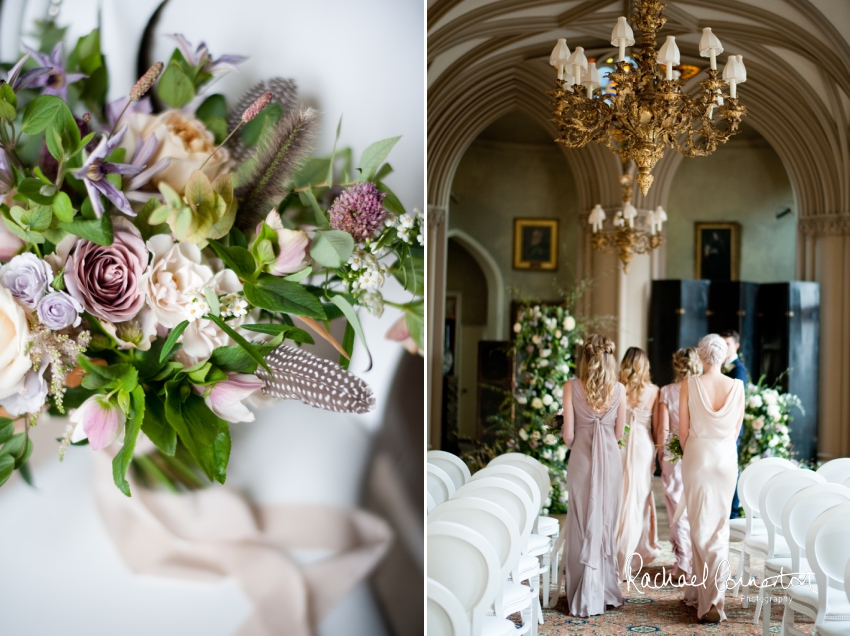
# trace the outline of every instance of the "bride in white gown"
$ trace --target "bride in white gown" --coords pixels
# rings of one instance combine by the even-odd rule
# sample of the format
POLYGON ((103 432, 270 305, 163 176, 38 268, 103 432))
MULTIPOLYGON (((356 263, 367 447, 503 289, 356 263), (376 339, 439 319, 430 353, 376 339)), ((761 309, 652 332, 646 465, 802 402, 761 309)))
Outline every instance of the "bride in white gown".
POLYGON ((684 453, 682 463, 683 496, 675 519, 687 509, 693 548, 691 571, 698 583, 685 588, 685 603, 697 608, 697 617, 703 621, 716 623, 727 619, 724 612, 725 582, 730 573, 728 565, 729 547, 729 512, 738 474, 736 442, 745 406, 745 390, 742 382, 723 376, 721 366, 726 357, 727 345, 720 336, 711 333, 699 342, 698 353, 704 367, 703 375, 690 377, 681 384, 679 437, 684 453))

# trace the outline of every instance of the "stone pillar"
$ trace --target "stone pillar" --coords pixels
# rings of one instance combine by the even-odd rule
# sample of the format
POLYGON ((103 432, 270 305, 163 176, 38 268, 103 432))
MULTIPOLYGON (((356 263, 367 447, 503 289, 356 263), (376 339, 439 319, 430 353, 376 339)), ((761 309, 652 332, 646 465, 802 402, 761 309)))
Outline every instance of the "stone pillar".
POLYGON ((432 449, 439 449, 441 433, 442 373, 444 342, 447 243, 448 212, 446 206, 429 205, 427 211, 427 279, 426 321, 427 392, 426 413, 428 446, 432 449))

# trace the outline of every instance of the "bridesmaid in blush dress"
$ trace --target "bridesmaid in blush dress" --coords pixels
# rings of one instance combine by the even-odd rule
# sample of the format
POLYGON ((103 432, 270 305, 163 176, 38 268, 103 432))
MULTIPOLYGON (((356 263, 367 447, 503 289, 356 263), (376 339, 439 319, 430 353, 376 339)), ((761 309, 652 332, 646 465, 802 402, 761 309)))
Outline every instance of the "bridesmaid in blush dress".
POLYGON ((622 488, 622 468, 617 441, 623 434, 626 416, 625 411, 624 387, 617 382, 617 364, 614 355, 614 344, 606 337, 591 334, 583 344, 578 376, 564 385, 564 414, 563 437, 565 443, 571 450, 567 475, 570 504, 567 519, 567 541, 565 549, 565 588, 569 614, 585 617, 604 613, 606 605, 621 606, 624 600, 620 589, 616 551, 616 527, 622 488))
POLYGON ((682 383, 680 397, 679 434, 683 452, 682 466, 683 496, 677 514, 679 518, 687 509, 693 552, 691 576, 706 583, 685 588, 685 603, 697 608, 697 619, 706 622, 719 622, 725 620, 724 605, 726 578, 731 575, 728 564, 729 548, 729 512, 738 474, 736 443, 745 408, 745 390, 742 381, 723 376, 721 366, 726 357, 727 345, 720 336, 711 333, 699 342, 698 353, 705 370, 703 375, 690 377, 682 383))
POLYGON ((625 353, 620 368, 620 382, 625 386, 627 402, 626 422, 630 429, 622 449, 623 479, 623 490, 618 525, 617 548, 621 579, 629 578, 625 574, 627 564, 631 564, 632 572, 636 574, 640 567, 653 561, 661 551, 658 543, 655 504, 652 491, 652 478, 655 468, 655 448, 651 429, 652 417, 659 391, 658 387, 651 383, 648 357, 642 349, 631 347, 625 353))
POLYGON ((674 383, 661 387, 656 414, 656 445, 662 473, 661 481, 665 496, 665 503, 670 524, 670 539, 676 560, 676 567, 673 573, 674 580, 681 574, 690 573, 691 549, 690 529, 686 514, 682 514, 678 521, 673 522, 682 494, 682 461, 672 462, 667 459, 666 447, 671 437, 679 434, 679 400, 682 381, 691 376, 702 374, 702 366, 695 347, 677 350, 673 355, 674 383))

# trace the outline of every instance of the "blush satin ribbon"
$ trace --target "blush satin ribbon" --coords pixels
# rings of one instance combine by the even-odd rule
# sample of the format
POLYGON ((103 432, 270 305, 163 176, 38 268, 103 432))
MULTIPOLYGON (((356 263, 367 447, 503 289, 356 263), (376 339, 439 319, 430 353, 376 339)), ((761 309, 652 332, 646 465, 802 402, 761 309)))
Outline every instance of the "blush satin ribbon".
POLYGON ((591 429, 591 451, 590 494, 588 502, 588 516, 579 561, 583 564, 595 570, 601 567, 602 555, 609 557, 612 552, 609 535, 604 528, 603 512, 605 503, 604 498, 604 476, 607 472, 607 456, 601 415, 592 414, 592 424, 586 427, 591 429))
POLYGON ((212 581, 230 576, 236 578, 255 609, 237 636, 310 636, 318 622, 380 562, 392 540, 392 531, 384 521, 368 512, 317 505, 274 505, 254 506, 238 493, 221 485, 183 494, 146 490, 128 475, 133 497, 127 498, 113 485, 111 459, 107 453, 96 453, 95 497, 107 531, 128 567, 136 573, 186 579, 212 581), (333 552, 328 558, 299 567, 289 556, 290 551, 303 549, 333 552))

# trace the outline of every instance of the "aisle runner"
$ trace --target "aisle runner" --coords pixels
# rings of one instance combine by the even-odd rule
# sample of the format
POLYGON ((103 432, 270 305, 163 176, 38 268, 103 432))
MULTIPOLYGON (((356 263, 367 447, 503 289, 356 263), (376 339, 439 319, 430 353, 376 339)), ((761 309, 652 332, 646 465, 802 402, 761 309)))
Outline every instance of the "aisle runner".
MULTIPOLYGON (((606 635, 656 634, 669 636, 730 635, 762 636, 761 621, 758 626, 752 624, 755 604, 751 602, 748 609, 743 608, 740 600, 733 599, 728 591, 725 609, 729 620, 717 625, 697 623, 695 610, 682 604, 682 590, 670 587, 657 590, 647 590, 645 595, 638 594, 633 588, 628 592, 623 584, 625 603, 623 607, 607 611, 605 615, 587 618, 579 618, 566 615, 566 607, 563 596, 555 609, 544 609, 545 624, 539 626, 539 634, 556 636, 581 635, 606 635)), ((643 570, 653 576, 664 566, 669 573, 675 563, 670 541, 659 541, 663 551, 656 562, 643 570)), ((782 609, 781 604, 774 604, 771 615, 771 632, 779 634, 782 609)), ((796 614, 796 625, 808 633, 812 630, 813 622, 800 614, 796 614)), ((730 556, 733 573, 737 571, 738 553, 732 550, 730 556)), ((763 561, 753 558, 752 564, 756 572, 761 571, 763 561)), ((751 590, 751 598, 758 596, 758 591, 751 590)))
POLYGON ((235 577, 254 606, 254 613, 239 631, 238 636, 310 636, 316 624, 358 583, 366 577, 383 557, 392 539, 392 532, 385 522, 370 513, 319 506, 271 506, 253 507, 235 491, 220 487, 177 495, 146 490, 128 476, 133 497, 128 499, 112 483, 112 464, 106 453, 98 453, 95 474, 95 490, 97 501, 106 529, 126 564, 136 573, 196 580, 215 581, 227 576, 235 577), (299 568, 287 555, 293 549, 333 550, 334 556, 299 568))

